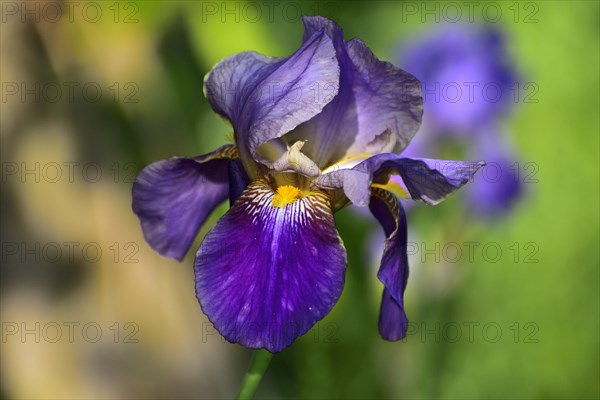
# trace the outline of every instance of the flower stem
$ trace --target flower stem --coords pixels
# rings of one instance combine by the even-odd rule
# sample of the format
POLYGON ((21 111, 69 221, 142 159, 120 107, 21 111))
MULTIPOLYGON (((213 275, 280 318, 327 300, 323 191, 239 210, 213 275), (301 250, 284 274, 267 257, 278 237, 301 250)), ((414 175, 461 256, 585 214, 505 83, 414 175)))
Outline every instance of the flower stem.
POLYGON ((268 350, 257 350, 253 353, 250 365, 245 375, 239 391, 237 397, 238 400, 248 400, 252 399, 273 356, 268 350))

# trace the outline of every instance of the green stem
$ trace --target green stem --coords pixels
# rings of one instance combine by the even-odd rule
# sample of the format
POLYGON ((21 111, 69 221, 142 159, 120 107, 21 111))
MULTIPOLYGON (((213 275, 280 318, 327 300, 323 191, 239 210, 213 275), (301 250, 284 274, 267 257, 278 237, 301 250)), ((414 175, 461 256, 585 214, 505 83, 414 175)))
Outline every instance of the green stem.
POLYGON ((244 377, 241 387, 237 396, 237 400, 248 400, 252 399, 272 358, 273 354, 265 350, 256 350, 253 354, 249 367, 244 377))

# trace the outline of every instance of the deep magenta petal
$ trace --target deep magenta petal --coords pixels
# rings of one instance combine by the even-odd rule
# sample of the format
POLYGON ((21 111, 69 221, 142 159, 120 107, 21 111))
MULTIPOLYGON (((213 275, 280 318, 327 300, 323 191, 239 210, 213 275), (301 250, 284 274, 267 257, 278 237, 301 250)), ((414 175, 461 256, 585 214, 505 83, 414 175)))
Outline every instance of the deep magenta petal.
POLYGON ((219 332, 229 341, 251 348, 265 348, 272 352, 281 351, 331 311, 343 290, 346 264, 346 253, 336 229, 328 199, 321 193, 312 194, 281 208, 271 206, 274 191, 263 181, 256 181, 247 188, 232 207, 206 236, 196 255, 195 268, 197 297, 204 311, 219 332))

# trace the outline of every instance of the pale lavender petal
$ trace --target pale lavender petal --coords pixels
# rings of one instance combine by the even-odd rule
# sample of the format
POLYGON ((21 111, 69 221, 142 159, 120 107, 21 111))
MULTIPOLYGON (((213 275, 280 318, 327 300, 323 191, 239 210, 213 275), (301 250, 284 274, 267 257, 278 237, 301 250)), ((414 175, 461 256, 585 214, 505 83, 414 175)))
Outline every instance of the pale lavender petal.
POLYGON ((356 72, 363 82, 354 89, 358 100, 359 132, 355 143, 350 150, 351 154, 359 154, 368 146, 377 140, 379 136, 390 130, 393 135, 395 144, 391 150, 395 153, 401 152, 408 144, 420 126, 423 111, 422 106, 421 84, 414 76, 394 66, 390 63, 379 61, 363 42, 358 39, 352 39, 348 44, 348 50, 356 72))
POLYGON ((256 181, 245 190, 235 204, 206 236, 197 254, 195 263, 196 293, 203 310, 219 332, 229 341, 251 348, 265 348, 272 352, 280 351, 291 344, 297 337, 305 333, 318 321, 327 315, 339 298, 344 284, 346 253, 336 229, 328 199, 324 194, 318 193, 302 198, 281 208, 272 206, 273 191, 264 181, 256 181))
POLYGON ((372 181, 372 176, 367 172, 351 169, 346 169, 342 170, 334 171, 319 176, 314 182, 318 186, 325 189, 342 189, 346 197, 353 203, 359 205, 367 205, 370 198, 370 190, 365 190, 365 188, 369 189, 372 181))
POLYGON ((399 175, 412 198, 430 204, 437 204, 453 192, 472 179, 474 173, 486 163, 482 162, 454 161, 443 160, 406 158, 390 153, 375 155, 364 161, 352 169, 334 171, 321 176, 314 182, 319 186, 327 188, 338 188, 343 189, 347 197, 355 204, 366 207, 370 195, 372 182, 387 182, 390 175, 399 175))
POLYGON ((283 135, 319 113, 332 97, 315 95, 315 91, 317 87, 330 86, 335 96, 339 83, 339 68, 334 49, 330 39, 322 30, 313 34, 291 57, 279 59, 269 58, 256 53, 240 53, 225 59, 215 66, 205 79, 205 92, 214 110, 230 120, 235 132, 235 137, 244 165, 248 168, 250 156, 256 160, 263 161, 255 152, 265 142, 283 135))
MULTIPOLYGON (((330 36, 336 49, 336 53, 340 68, 340 86, 338 96, 323 109, 321 113, 289 134, 289 141, 307 140, 304 152, 321 167, 326 167, 344 158, 367 154, 375 154, 387 151, 400 152, 408 143, 418 128, 422 113, 422 102, 420 84, 413 76, 386 62, 379 61, 369 49, 358 39, 354 39, 345 44, 342 29, 332 21, 321 17, 304 17, 305 31, 305 39, 322 28, 330 36)), ((328 87, 320 88, 322 95, 329 95, 328 87)))
POLYGON ((214 111, 230 120, 235 127, 242 118, 242 112, 245 103, 252 95, 252 90, 273 71, 278 67, 282 60, 253 52, 243 52, 228 57, 218 62, 205 77, 204 90, 206 96, 214 111))

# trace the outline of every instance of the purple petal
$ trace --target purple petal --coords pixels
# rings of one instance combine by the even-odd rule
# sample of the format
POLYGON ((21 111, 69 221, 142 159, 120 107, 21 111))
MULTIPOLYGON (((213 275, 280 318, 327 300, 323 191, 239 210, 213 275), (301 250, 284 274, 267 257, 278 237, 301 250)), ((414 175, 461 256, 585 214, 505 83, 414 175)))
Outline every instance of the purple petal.
POLYGON ((375 189, 369 206, 372 213, 381 224, 386 235, 386 239, 378 277, 385 287, 383 295, 379 321, 379 330, 382 337, 387 340, 394 341, 401 339, 405 336, 408 322, 404 309, 404 302, 403 297, 407 284, 409 272, 407 252, 407 226, 405 213, 399 201, 389 192, 379 189, 375 189))
POLYGON ((212 210, 220 203, 226 199, 229 193, 228 170, 229 157, 234 157, 235 146, 224 146, 215 152, 195 158, 187 158, 177 157, 152 163, 141 171, 134 182, 132 192, 133 200, 132 209, 140 219, 144 236, 153 249, 162 255, 180 260, 184 257, 200 227, 212 210))
POLYGON ((217 63, 205 77, 204 88, 205 94, 214 111, 230 120, 235 127, 238 121, 242 119, 242 110, 246 101, 252 95, 251 91, 271 72, 275 70, 282 59, 268 57, 254 52, 242 52, 226 58, 217 63))
POLYGON ((397 341, 403 339, 406 335, 408 324, 408 320, 403 306, 399 305, 390 294, 388 289, 384 289, 382 296, 382 299, 378 324, 379 324, 379 331, 382 338, 389 341, 397 341))
MULTIPOLYGON (((308 140, 304 152, 320 166, 324 168, 342 159, 360 154, 376 154, 385 151, 400 152, 408 143, 418 128, 422 113, 422 101, 420 83, 411 75, 386 62, 379 61, 367 47, 358 39, 354 39, 345 44, 342 30, 333 22, 322 17, 304 17, 305 31, 305 39, 322 28, 332 38, 340 68, 340 86, 338 96, 324 108, 322 113, 299 127, 289 135, 289 142, 293 143, 298 140, 308 140)), ((324 94, 328 93, 326 88, 321 88, 324 94)))
POLYGON ((379 61, 363 42, 358 39, 354 39, 348 42, 348 51, 353 63, 357 77, 355 87, 359 112, 359 130, 356 142, 350 150, 350 154, 361 153, 365 146, 371 144, 387 131, 391 131, 395 137, 394 153, 399 153, 405 148, 419 127, 423 111, 422 106, 421 84, 414 76, 394 66, 390 63, 379 61))
POLYGON ((232 160, 229 164, 228 176, 229 180, 229 192, 230 206, 232 206, 239 197, 245 188, 249 185, 250 181, 243 167, 242 163, 238 160, 232 160))
POLYGON ((326 189, 342 189, 347 198, 355 204, 360 205, 367 205, 370 197, 370 187, 372 180, 372 176, 369 174, 363 171, 352 169, 342 169, 344 170, 333 171, 320 176, 314 182, 320 187, 326 189))
POLYGON ((227 340, 251 348, 265 348, 272 352, 280 351, 291 344, 295 338, 305 333, 318 321, 327 315, 337 301, 343 288, 346 263, 346 253, 336 229, 328 200, 322 193, 315 193, 280 208, 272 206, 273 191, 264 181, 255 181, 242 194, 239 199, 206 236, 197 254, 195 264, 197 297, 204 311, 216 328, 227 340))
POLYGON ((474 173, 486 163, 482 162, 473 162, 406 158, 390 153, 386 153, 370 157, 352 169, 342 169, 325 174, 316 179, 315 183, 321 187, 328 188, 341 188, 349 199, 355 204, 365 207, 368 203, 371 191, 371 183, 375 180, 379 182, 386 182, 390 175, 399 175, 412 198, 434 205, 440 202, 453 192, 472 179, 474 173))
POLYGON ((322 30, 313 34, 291 57, 280 59, 269 58, 256 53, 240 53, 225 59, 215 66, 205 79, 205 92, 214 110, 227 118, 232 122, 241 156, 245 166, 249 165, 249 156, 258 161, 256 151, 263 143, 283 135, 319 113, 337 92, 339 83, 339 68, 334 49, 330 39, 322 30), (332 96, 318 96, 318 88, 329 86, 332 91, 332 96))

